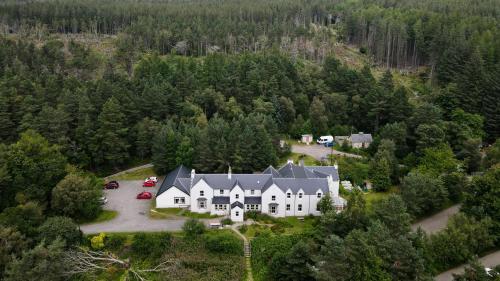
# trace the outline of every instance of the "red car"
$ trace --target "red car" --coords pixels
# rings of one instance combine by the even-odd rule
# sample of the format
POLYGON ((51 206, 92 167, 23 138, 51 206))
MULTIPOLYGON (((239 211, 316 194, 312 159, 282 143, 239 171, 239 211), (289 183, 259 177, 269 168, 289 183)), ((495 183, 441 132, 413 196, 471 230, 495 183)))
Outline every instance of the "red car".
POLYGON ((104 188, 107 189, 115 189, 119 188, 119 183, 116 181, 111 181, 107 183, 105 183, 104 188))
POLYGON ((143 187, 153 187, 157 184, 155 182, 151 180, 148 180, 143 183, 143 187))
POLYGON ((152 194, 149 192, 142 192, 138 194, 136 198, 139 199, 150 199, 152 198, 152 194))

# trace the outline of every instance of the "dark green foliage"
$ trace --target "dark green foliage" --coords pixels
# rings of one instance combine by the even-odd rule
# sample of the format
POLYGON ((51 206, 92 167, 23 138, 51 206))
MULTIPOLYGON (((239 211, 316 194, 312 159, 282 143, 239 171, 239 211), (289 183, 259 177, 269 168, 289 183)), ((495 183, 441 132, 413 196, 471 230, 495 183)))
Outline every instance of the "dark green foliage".
POLYGON ((334 234, 341 237, 345 237, 350 232, 355 229, 365 229, 368 225, 369 219, 366 207, 366 202, 361 192, 355 189, 347 198, 347 206, 345 210, 339 213, 332 211, 325 214, 321 217, 320 228, 323 235, 325 237, 330 234, 334 234))
POLYGON ((100 198, 102 195, 102 190, 101 185, 92 180, 93 179, 89 176, 74 173, 69 174, 55 186, 52 192, 52 198, 51 207, 56 213, 76 219, 92 219, 98 216, 101 210, 100 198))
MULTIPOLYGON (((491 217, 493 224, 493 233, 499 233, 500 229, 500 169, 494 168, 485 173, 485 175, 474 178, 471 183, 465 191, 464 200, 462 207, 463 212, 479 220, 485 217, 491 217)), ((498 236, 496 241, 498 244, 498 236)))
POLYGON ((440 209, 443 205, 447 198, 448 194, 446 189, 443 185, 443 183, 440 179, 427 174, 417 173, 413 172, 406 176, 403 180, 401 188, 401 195, 407 206, 409 213, 417 217, 420 217, 440 209))
POLYGON ((8 147, 4 155, 4 176, 9 176, 1 199, 2 207, 15 205, 15 197, 19 200, 26 200, 30 199, 37 200, 42 203, 48 203, 52 188, 65 176, 66 158, 59 152, 58 147, 51 145, 41 136, 33 131, 27 131, 21 135, 21 139, 8 147))
POLYGON ((272 258, 269 265, 268 278, 271 280, 283 281, 288 280, 300 281, 313 280, 313 272, 311 268, 313 262, 312 257, 313 255, 311 245, 309 245, 303 240, 301 240, 286 252, 276 253, 272 258))
POLYGON ((391 195, 387 198, 379 201, 374 202, 373 211, 373 218, 380 221, 382 223, 387 227, 393 236, 402 235, 407 234, 410 230, 411 220, 411 216, 407 212, 406 204, 399 195, 391 195))
POLYGON ((443 174, 441 177, 444 186, 447 190, 448 194, 450 200, 454 202, 459 202, 462 200, 464 191, 468 190, 469 181, 464 173, 457 172, 453 172, 451 173, 443 174))
POLYGON ((317 207, 321 214, 325 214, 328 212, 333 210, 333 201, 329 193, 328 193, 324 196, 323 196, 317 204, 318 207, 317 207))
POLYGON ((128 238, 124 235, 118 234, 108 234, 106 238, 105 247, 110 250, 116 251, 120 250, 124 246, 127 239, 128 238))
POLYGON ((39 235, 39 241, 45 240, 47 243, 59 239, 63 241, 68 248, 78 244, 82 238, 82 234, 79 229, 78 225, 75 224, 70 218, 64 217, 51 217, 46 220, 38 229, 39 235))
MULTIPOLYGON (((148 234, 143 233, 139 233, 134 236, 131 247, 132 250, 135 255, 144 259, 149 258, 147 259, 155 260, 161 257, 164 252, 170 247, 172 239, 172 235, 170 233, 148 234)), ((118 243, 115 240, 114 244, 118 243)), ((109 245, 112 246, 117 246, 115 245, 109 245)))
POLYGON ((206 228, 204 224, 196 219, 191 218, 186 221, 183 226, 182 229, 187 239, 191 239, 196 238, 200 236, 205 232, 206 228))
POLYGON ((26 236, 31 238, 35 237, 38 233, 37 228, 43 223, 44 217, 42 212, 42 208, 37 204, 32 202, 28 202, 28 203, 14 207, 5 208, 1 214, 0 212, 0 225, 14 227, 26 236))
POLYGON ((3 277, 4 271, 6 266, 15 259, 20 257, 23 251, 25 251, 28 246, 28 242, 25 237, 18 231, 14 228, 8 227, 0 227, 0 279, 4 278, 3 277))
POLYGON ((60 240, 54 240, 50 244, 43 242, 41 243, 31 250, 23 252, 22 256, 9 264, 6 270, 4 280, 9 281, 16 281, 20 280, 33 281, 63 281, 68 278, 63 274, 69 269, 69 264, 64 261, 64 243, 60 240))
POLYGON ((236 255, 243 255, 243 248, 242 241, 237 237, 232 234, 226 233, 207 233, 204 237, 205 247, 210 251, 214 253, 222 253, 236 255))
POLYGON ((452 218, 448 223, 447 228, 430 237, 429 245, 432 255, 433 265, 438 272, 440 272, 466 262, 476 254, 482 253, 486 250, 492 247, 495 238, 490 231, 492 221, 488 218, 479 221, 467 216, 463 213, 459 213, 452 218))
POLYGON ((461 274, 453 274, 454 281, 497 281, 500 276, 500 265, 494 268, 487 272, 483 264, 482 265, 476 256, 473 259, 465 269, 465 272, 461 274))

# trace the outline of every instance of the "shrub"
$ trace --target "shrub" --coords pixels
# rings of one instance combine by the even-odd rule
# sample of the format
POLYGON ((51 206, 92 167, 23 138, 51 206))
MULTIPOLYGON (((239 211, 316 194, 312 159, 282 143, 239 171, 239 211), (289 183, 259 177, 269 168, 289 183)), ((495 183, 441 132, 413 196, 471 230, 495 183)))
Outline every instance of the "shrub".
POLYGON ((271 231, 276 234, 280 234, 284 232, 285 230, 283 226, 284 225, 278 224, 276 224, 271 227, 271 231))
POLYGON ((68 247, 79 243, 81 239, 81 232, 78 227, 70 218, 64 217, 51 217, 44 222, 44 224, 39 227, 39 234, 40 240, 44 239, 48 242, 54 241, 58 238, 62 239, 68 247))
POLYGON ((139 233, 134 236, 133 241, 131 246, 133 252, 136 256, 145 258, 148 257, 152 259, 158 258, 162 255, 166 248, 170 247, 172 239, 171 233, 148 234, 144 233, 139 233))
POLYGON ((203 223, 196 219, 188 219, 184 224, 182 228, 186 237, 189 238, 193 238, 202 235, 205 231, 205 226, 203 223))
POLYGON ((221 221, 222 225, 232 225, 233 223, 233 222, 230 218, 226 218, 222 220, 221 221))
POLYGON ((241 240, 231 234, 227 233, 217 233, 215 234, 209 234, 205 235, 205 246, 210 252, 240 255, 243 253, 243 246, 241 240))
POLYGON ((104 244, 106 236, 106 234, 104 233, 100 233, 100 234, 91 238, 91 247, 96 250, 99 250, 104 248, 105 244, 104 244))
POLYGON ((107 249, 113 250, 117 250, 122 249, 126 241, 126 236, 118 234, 113 234, 108 237, 105 245, 107 249))
POLYGON ((247 225, 242 225, 237 229, 242 233, 246 233, 248 229, 247 225))

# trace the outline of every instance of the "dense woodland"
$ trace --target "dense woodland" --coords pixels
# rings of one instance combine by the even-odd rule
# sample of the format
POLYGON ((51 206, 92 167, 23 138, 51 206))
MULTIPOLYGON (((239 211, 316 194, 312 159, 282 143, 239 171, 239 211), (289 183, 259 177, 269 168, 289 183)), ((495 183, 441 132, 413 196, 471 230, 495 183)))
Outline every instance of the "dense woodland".
MULTIPOLYGON (((262 231, 254 241, 252 263, 256 280, 357 280, 429 280, 434 275, 499 246, 500 220, 500 140, 500 65, 499 4, 496 0, 355 1, 295 0, 269 1, 152 1, 49 0, 43 1, 5 1, 0 4, 0 246, 0 280, 66 280, 63 251, 77 245, 89 247, 90 240, 81 236, 74 221, 92 220, 101 213, 102 180, 97 177, 140 163, 152 161, 161 176, 181 164, 206 172, 226 172, 229 166, 236 172, 258 172, 288 156, 289 146, 280 147, 280 139, 297 138, 303 133, 343 135, 361 131, 374 134, 374 144, 361 152, 366 158, 354 163, 341 158, 341 177, 359 184, 369 177, 376 192, 398 192, 369 206, 361 193, 349 194, 347 211, 337 214, 326 206, 312 233, 285 236, 278 227, 262 231), (433 235, 410 231, 411 222, 462 201, 462 212, 453 218, 446 229, 433 235), (366 61, 365 67, 355 67, 335 54, 336 47, 347 45, 366 61), (111 38, 112 46, 104 50, 89 42, 103 42, 111 38), (44 261, 62 266, 43 267, 44 261)), ((121 238, 107 246, 102 236, 102 248, 129 257, 121 238)), ((156 247, 169 247, 172 238, 138 236, 156 247)), ((139 247, 130 256, 138 265, 148 264, 148 257, 134 256, 139 247)), ((465 276, 458 280, 485 280, 465 276)), ((231 266, 222 261, 222 266, 231 272, 231 266)))

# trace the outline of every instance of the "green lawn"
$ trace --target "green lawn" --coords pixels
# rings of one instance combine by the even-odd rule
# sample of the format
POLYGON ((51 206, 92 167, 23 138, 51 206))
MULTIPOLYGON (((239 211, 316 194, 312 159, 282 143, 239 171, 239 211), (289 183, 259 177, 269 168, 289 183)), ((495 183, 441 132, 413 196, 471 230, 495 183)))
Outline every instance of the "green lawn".
POLYGON ((215 218, 219 218, 221 216, 212 215, 208 213, 204 214, 198 213, 193 213, 187 210, 180 208, 156 208, 152 207, 150 211, 150 217, 154 219, 165 219, 169 218, 182 217, 180 216, 199 219, 215 218))
POLYGON ((378 192, 371 190, 363 194, 367 204, 367 206, 370 209, 372 206, 374 202, 379 201, 385 198, 391 194, 400 192, 399 191, 399 188, 395 186, 392 186, 388 191, 384 192, 378 192))
POLYGON ((314 228, 314 222, 319 218, 315 217, 311 217, 307 216, 303 220, 299 220, 298 217, 275 218, 271 221, 267 220, 259 220, 257 221, 263 225, 254 224, 247 226, 247 230, 243 233, 246 237, 250 239, 255 237, 259 232, 266 231, 271 231, 276 234, 283 234, 288 235, 302 233, 306 232, 314 228))
POLYGON ((320 165, 319 161, 318 161, 314 158, 311 156, 303 154, 295 153, 290 153, 289 155, 280 159, 280 167, 283 165, 285 165, 289 159, 293 160, 296 165, 300 160, 304 160, 304 164, 309 166, 320 165))
POLYGON ((77 222, 80 224, 85 224, 98 223, 111 220, 115 218, 118 214, 118 212, 117 211, 109 210, 102 210, 98 217, 92 220, 82 220, 77 222))
POLYGON ((142 180, 150 176, 156 176, 156 173, 155 173, 153 168, 151 167, 149 168, 145 168, 126 173, 115 176, 114 177, 110 177, 109 180, 142 180))

